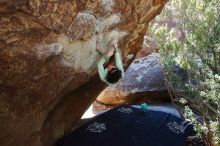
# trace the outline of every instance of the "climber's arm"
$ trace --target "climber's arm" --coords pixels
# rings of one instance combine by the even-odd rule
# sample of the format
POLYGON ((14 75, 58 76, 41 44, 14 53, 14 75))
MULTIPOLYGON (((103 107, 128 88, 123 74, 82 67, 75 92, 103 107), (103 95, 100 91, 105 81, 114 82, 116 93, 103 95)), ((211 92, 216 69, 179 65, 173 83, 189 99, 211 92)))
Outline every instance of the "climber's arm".
POLYGON ((105 56, 103 56, 100 60, 98 64, 98 71, 100 78, 102 81, 106 82, 106 79, 107 73, 104 68, 104 63, 109 59, 105 56))
POLYGON ((116 66, 120 71, 121 69, 122 75, 123 78, 124 76, 124 72, 122 60, 120 52, 118 48, 115 48, 115 58, 116 66))

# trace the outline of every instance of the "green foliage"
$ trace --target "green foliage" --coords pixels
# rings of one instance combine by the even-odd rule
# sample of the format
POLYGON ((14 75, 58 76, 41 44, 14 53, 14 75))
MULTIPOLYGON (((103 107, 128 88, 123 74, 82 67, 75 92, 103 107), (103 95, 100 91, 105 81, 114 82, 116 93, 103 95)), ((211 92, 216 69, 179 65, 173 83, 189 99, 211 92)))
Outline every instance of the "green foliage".
POLYGON ((157 17, 156 23, 153 23, 150 27, 151 34, 160 49, 161 58, 161 62, 166 80, 169 87, 179 100, 178 100, 180 104, 186 105, 185 110, 185 118, 195 123, 195 128, 201 136, 201 132, 204 135, 211 133, 214 141, 216 145, 220 144, 220 69, 220 4, 219 0, 172 0, 167 6, 159 17, 157 17), (180 75, 174 73, 175 64, 179 66, 187 72, 187 81, 183 81, 180 75), (203 122, 199 122, 193 117, 192 111, 202 116, 203 122), (174 23, 176 27, 170 27, 165 24, 161 25, 161 22, 170 22, 173 17, 172 23, 174 23))

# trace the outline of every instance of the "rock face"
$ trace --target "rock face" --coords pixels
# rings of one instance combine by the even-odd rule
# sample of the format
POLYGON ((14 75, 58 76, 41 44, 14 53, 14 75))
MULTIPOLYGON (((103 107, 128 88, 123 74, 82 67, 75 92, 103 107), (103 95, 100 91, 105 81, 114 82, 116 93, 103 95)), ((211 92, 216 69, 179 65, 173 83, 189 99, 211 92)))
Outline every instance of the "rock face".
POLYGON ((71 131, 78 123, 82 114, 93 101, 105 85, 98 79, 96 66, 100 56, 96 50, 97 40, 99 40, 99 45, 103 48, 114 39, 120 40, 119 45, 122 50, 123 60, 126 66, 141 46, 149 21, 156 16, 160 12, 167 0, 52 0, 48 1, 44 0, 1 0, 0 3, 0 145, 5 146, 51 146, 61 137, 71 131))
POLYGON ((163 74, 161 66, 159 63, 159 55, 155 53, 154 53, 150 55, 149 56, 137 59, 131 64, 125 73, 125 77, 120 81, 116 88, 108 87, 98 96, 97 101, 109 105, 131 104, 136 104, 142 102, 161 101, 159 100, 169 99, 169 95, 163 79, 163 74))

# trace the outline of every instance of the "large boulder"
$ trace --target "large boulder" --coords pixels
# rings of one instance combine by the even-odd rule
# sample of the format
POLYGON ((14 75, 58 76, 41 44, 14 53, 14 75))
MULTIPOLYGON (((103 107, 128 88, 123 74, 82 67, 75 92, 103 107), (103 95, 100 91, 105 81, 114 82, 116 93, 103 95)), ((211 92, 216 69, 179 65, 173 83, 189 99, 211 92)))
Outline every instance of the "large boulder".
POLYGON ((141 45, 148 26, 149 21, 159 14, 167 0, 49 0, 1 0, 0 3, 0 146, 49 146, 53 145, 57 139, 70 132, 78 123, 83 113, 95 99, 101 90, 105 87, 104 83, 99 80, 97 73, 97 63, 101 56, 96 50, 97 40, 99 40, 99 45, 106 49, 106 45, 113 39, 118 39, 120 47, 122 50, 123 61, 126 67, 134 57, 139 49, 141 45))
POLYGON ((125 77, 120 81, 116 87, 117 88, 109 87, 108 87, 98 96, 97 101, 103 103, 107 105, 133 104, 137 104, 143 102, 154 102, 169 101, 169 96, 168 91, 165 85, 162 68, 159 62, 159 54, 155 53, 152 54, 146 57, 141 58, 134 60, 125 73, 125 77))

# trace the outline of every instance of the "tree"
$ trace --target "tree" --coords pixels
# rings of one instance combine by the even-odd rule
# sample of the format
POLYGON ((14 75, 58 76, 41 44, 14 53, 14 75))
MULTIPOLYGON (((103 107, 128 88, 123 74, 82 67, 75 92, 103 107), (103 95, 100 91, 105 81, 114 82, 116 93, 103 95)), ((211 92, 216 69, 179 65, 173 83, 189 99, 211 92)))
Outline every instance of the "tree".
POLYGON ((175 97, 173 101, 180 105, 184 106, 185 117, 193 123, 195 128, 198 132, 198 136, 203 136, 210 140, 210 136, 216 145, 220 144, 220 5, 219 0, 172 0, 167 6, 162 13, 150 27, 150 33, 160 48, 161 60, 166 82, 170 90, 175 97), (179 75, 175 73, 175 66, 178 66, 185 71, 187 75, 187 79, 186 81, 179 75), (168 22, 170 22, 170 16, 173 12, 172 21, 175 27, 170 27, 168 22), (194 113, 201 116, 201 119, 195 118, 194 113))

